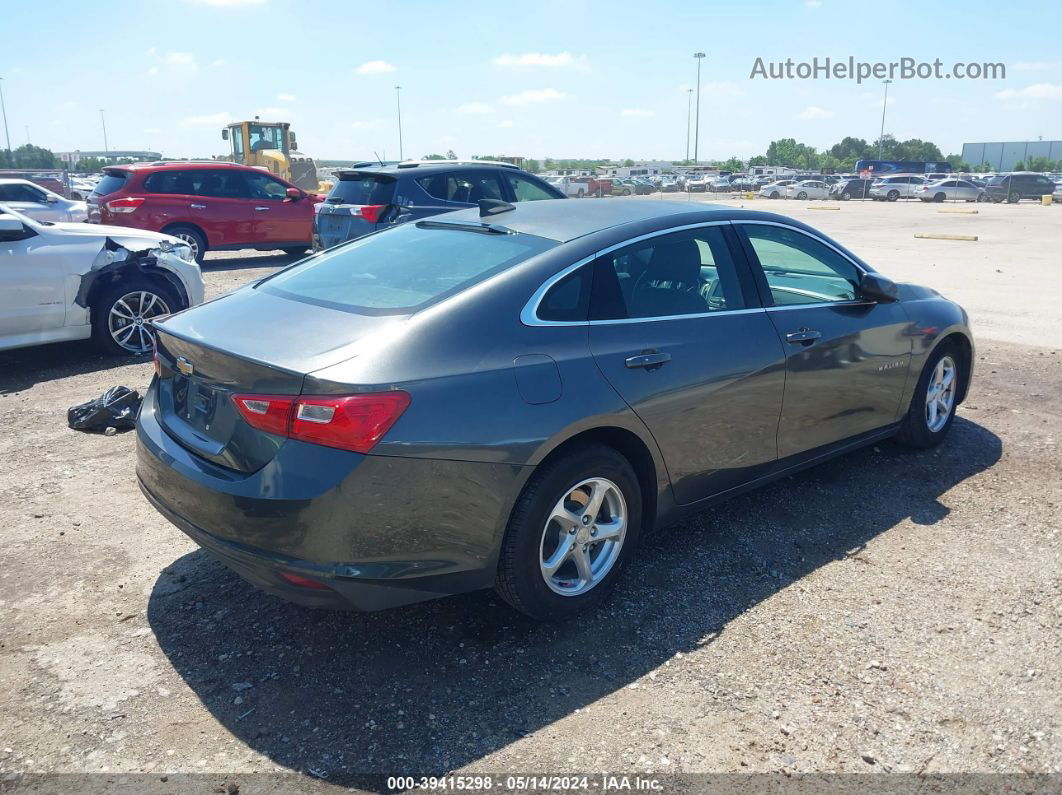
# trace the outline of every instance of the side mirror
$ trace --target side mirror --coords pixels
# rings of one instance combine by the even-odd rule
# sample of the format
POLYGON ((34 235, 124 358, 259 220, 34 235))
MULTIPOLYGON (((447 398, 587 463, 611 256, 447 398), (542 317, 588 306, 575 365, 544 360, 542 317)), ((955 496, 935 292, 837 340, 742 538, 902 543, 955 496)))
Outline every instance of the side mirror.
POLYGON ((899 293, 897 285, 891 280, 879 274, 873 273, 865 273, 862 278, 859 285, 860 296, 869 300, 884 303, 897 302, 899 293))
POLYGON ((295 201, 302 199, 305 195, 300 189, 294 187, 290 187, 286 189, 286 197, 288 200, 295 201))
POLYGON ((223 141, 224 140, 229 140, 229 130, 228 128, 224 128, 221 133, 223 141))

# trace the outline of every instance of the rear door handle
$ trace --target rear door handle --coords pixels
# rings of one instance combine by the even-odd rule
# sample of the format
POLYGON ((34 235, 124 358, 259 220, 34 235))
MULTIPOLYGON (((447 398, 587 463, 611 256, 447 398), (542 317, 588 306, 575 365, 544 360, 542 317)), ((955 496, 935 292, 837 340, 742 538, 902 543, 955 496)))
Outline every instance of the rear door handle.
POLYGON ((270 208, 266 206, 258 206, 253 209, 256 211, 268 211, 270 208))
POLYGON ((672 360, 671 354, 664 352, 649 352, 629 357, 625 361, 626 368, 656 368, 672 360))
POLYGON ((802 328, 794 332, 786 333, 786 341, 790 343, 800 343, 811 342, 822 337, 821 332, 806 328, 802 328))
POLYGON ((203 204, 193 203, 191 205, 190 203, 190 208, 195 209, 206 209, 206 205, 203 204))

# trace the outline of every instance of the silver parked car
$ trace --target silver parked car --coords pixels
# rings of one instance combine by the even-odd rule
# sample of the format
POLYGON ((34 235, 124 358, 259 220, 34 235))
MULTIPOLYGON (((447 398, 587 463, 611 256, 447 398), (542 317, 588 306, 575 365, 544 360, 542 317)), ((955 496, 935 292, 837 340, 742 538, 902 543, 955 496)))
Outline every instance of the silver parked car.
POLYGON ((917 195, 923 202, 942 202, 946 200, 960 200, 968 202, 981 202, 985 200, 985 190, 966 180, 958 179, 944 179, 922 186, 917 195))
POLYGON ((24 179, 0 179, 0 201, 13 209, 38 221, 67 222, 84 222, 87 218, 86 202, 67 199, 34 183, 24 179))
POLYGON ((786 198, 803 200, 816 199, 826 199, 829 197, 830 187, 826 182, 818 180, 804 180, 790 185, 785 188, 785 194, 786 198))
POLYGON ((927 182, 923 177, 912 175, 898 175, 885 177, 874 181, 867 195, 876 200, 895 201, 901 198, 921 198, 921 190, 927 182))

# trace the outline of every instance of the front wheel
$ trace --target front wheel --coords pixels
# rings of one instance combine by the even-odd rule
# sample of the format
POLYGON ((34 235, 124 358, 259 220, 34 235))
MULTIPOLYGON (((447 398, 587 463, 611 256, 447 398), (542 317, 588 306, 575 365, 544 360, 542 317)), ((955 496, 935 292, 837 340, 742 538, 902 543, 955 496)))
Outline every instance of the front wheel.
POLYGON ((942 343, 931 355, 924 367, 914 392, 908 412, 902 421, 896 439, 902 444, 909 447, 925 449, 933 447, 942 442, 954 420, 959 387, 962 382, 961 360, 954 345, 950 343, 942 343))
POLYGON ((887 201, 894 202, 898 200, 899 196, 899 192, 896 190, 890 190, 886 197, 887 201))
POLYGON ((148 321, 181 309, 181 303, 171 288, 145 278, 139 277, 130 279, 121 279, 101 292, 93 302, 91 310, 92 332, 96 344, 103 352, 118 355, 140 355, 151 352, 154 338, 148 321))
POLYGON ((849 201, 852 197, 850 192, 846 191, 843 191, 840 196, 841 200, 845 201, 849 201))
POLYGON ((544 465, 534 476, 517 501, 502 544, 494 588, 511 606, 533 619, 544 621, 568 619, 599 604, 613 587, 638 538, 642 521, 642 494, 637 478, 628 460, 610 447, 591 443, 544 465))
POLYGON ((1008 195, 1007 199, 1008 203, 1018 203, 1021 197, 1019 193, 1013 192, 1008 195))
POLYGON ((187 244, 192 250, 193 257, 198 264, 202 265, 207 249, 207 242, 201 233, 195 228, 188 226, 175 226, 162 230, 164 234, 168 234, 181 240, 187 244))
POLYGON ((934 201, 940 203, 945 201, 947 197, 945 193, 941 192, 934 195, 934 201))
POLYGON ((800 191, 797 195, 796 199, 801 200, 805 200, 809 197, 808 196, 807 192, 803 191, 800 191))
POLYGON ((780 195, 778 191, 772 191, 770 195, 771 200, 772 199, 779 199, 780 195))

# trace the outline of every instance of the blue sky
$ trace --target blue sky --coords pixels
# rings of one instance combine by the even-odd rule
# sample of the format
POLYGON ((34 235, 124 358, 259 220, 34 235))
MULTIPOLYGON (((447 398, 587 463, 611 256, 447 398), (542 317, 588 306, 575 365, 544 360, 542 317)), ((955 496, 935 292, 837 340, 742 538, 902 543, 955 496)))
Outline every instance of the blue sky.
POLYGON ((891 84, 885 130, 900 138, 917 137, 936 141, 946 153, 958 152, 964 141, 1062 138, 1062 6, 1041 2, 890 3, 831 0, 774 0, 756 3, 657 0, 640 2, 573 0, 379 3, 294 0, 169 0, 133 2, 51 0, 46 6, 9 2, 2 9, 0 67, 12 146, 31 141, 55 150, 103 148, 98 109, 104 107, 110 148, 149 148, 173 156, 204 156, 227 151, 219 131, 227 120, 260 116, 291 120, 302 150, 321 158, 398 157, 394 85, 401 84, 405 157, 437 152, 567 157, 681 158, 685 155, 687 90, 695 84, 694 51, 703 50, 700 150, 702 159, 762 153, 771 139, 789 137, 822 148, 847 135, 876 139, 881 119, 883 86, 877 81, 749 79, 756 56, 769 61, 854 58, 865 61, 942 60, 947 71, 955 61, 1006 63, 1006 80, 904 80, 891 84))

